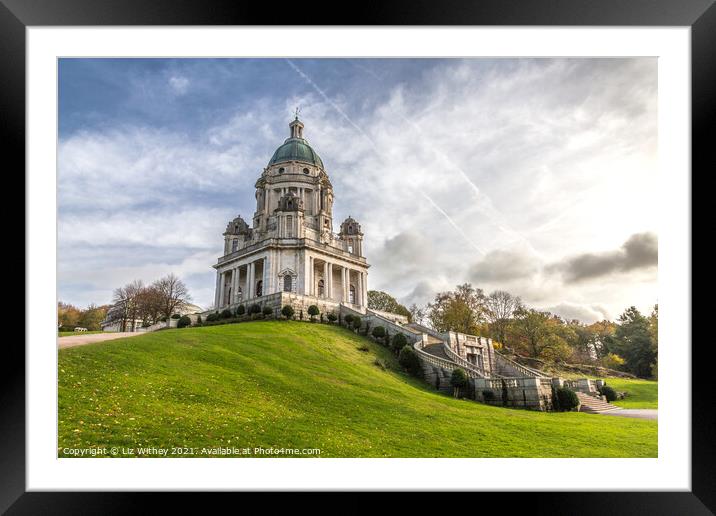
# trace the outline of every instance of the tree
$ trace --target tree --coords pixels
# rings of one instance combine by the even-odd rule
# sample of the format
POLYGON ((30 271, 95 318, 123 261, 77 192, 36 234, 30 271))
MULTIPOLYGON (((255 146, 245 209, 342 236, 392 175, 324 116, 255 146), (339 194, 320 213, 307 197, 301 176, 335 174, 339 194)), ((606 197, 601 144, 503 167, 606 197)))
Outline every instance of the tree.
POLYGON ((480 323, 485 319, 485 297, 481 289, 476 289, 467 283, 457 286, 455 291, 443 292, 436 295, 433 303, 428 304, 426 317, 434 329, 439 332, 454 331, 469 334, 477 334, 480 323))
POLYGON ((368 299, 368 308, 376 310, 383 311, 405 316, 410 320, 412 314, 405 306, 401 304, 393 297, 386 292, 374 290, 369 290, 367 295, 368 299))
POLYGON ((412 303, 408 309, 410 313, 410 318, 409 316, 410 321, 419 324, 423 324, 426 316, 426 312, 425 308, 421 308, 416 305, 418 304, 412 303))
POLYGON ((152 285, 144 288, 137 294, 138 315, 145 325, 149 325, 158 322, 162 317, 162 294, 152 285))
POLYGON ((399 363, 411 374, 415 376, 420 377, 422 373, 422 366, 419 357, 411 345, 405 345, 400 351, 398 357, 399 363))
POLYGON ((180 317, 177 323, 177 328, 183 328, 191 325, 191 319, 187 316, 185 315, 180 317))
POLYGON ((328 321, 332 323, 336 321, 337 317, 335 313, 331 312, 330 311, 327 315, 327 317, 328 321))
POLYGON ((183 308, 191 299, 186 286, 178 277, 171 273, 152 283, 152 288, 156 289, 158 297, 159 307, 159 313, 163 316, 169 318, 173 314, 183 308))
POLYGON ((385 328, 382 326, 377 326, 373 328, 371 335, 378 340, 385 337, 385 332, 386 334, 385 328))
POLYGON ((615 352, 625 360, 625 366, 627 370, 642 378, 649 378, 653 376, 652 369, 658 357, 653 341, 650 320, 641 314, 633 305, 627 309, 618 319, 619 324, 615 332, 612 346, 615 352))
POLYGON ((65 327, 74 327, 79 325, 79 320, 81 315, 81 311, 76 307, 70 304, 58 302, 58 325, 65 327))
POLYGON ((320 311, 317 305, 310 305, 307 311, 309 315, 312 322, 315 321, 315 316, 319 315, 320 311))
POLYGON ((351 323, 356 332, 358 332, 361 326, 362 322, 362 320, 360 316, 353 316, 352 319, 351 323))
POLYGON ((522 303, 519 297, 516 297, 505 291, 498 290, 490 293, 485 299, 485 312, 489 325, 491 337, 502 345, 506 344, 506 336, 509 325, 515 312, 522 307, 522 303))
POLYGON ((466 372, 460 368, 455 368, 451 374, 450 383, 454 390, 453 393, 454 397, 458 398, 460 394, 460 390, 468 386, 468 378, 466 372))
POLYGON ((282 308, 281 312, 283 316, 287 319, 292 319, 295 313, 293 307, 290 305, 286 305, 282 308))
MULTIPOLYGON (((111 316, 120 322, 120 331, 134 331, 136 328, 136 321, 139 317, 141 312, 140 306, 141 296, 144 287, 141 280, 135 280, 125 285, 114 290, 113 297, 113 303, 114 305, 110 311, 111 316), (127 324, 131 321, 131 324, 127 324)), ((171 313, 165 315, 169 317, 171 313)))
POLYGON ((80 312, 80 316, 78 322, 79 326, 84 327, 91 331, 95 331, 100 329, 100 324, 105 318, 107 311, 107 307, 98 307, 91 303, 84 311, 80 312))
POLYGON ((396 333, 393 337, 391 343, 391 347, 397 356, 401 349, 408 344, 407 338, 401 333, 396 333))
POLYGON ((561 320, 548 312, 539 311, 532 309, 521 308, 515 311, 515 316, 510 328, 510 333, 517 347, 526 352, 530 357, 548 360, 566 359, 570 354, 570 350, 565 337, 569 337, 569 329, 565 328, 561 320))

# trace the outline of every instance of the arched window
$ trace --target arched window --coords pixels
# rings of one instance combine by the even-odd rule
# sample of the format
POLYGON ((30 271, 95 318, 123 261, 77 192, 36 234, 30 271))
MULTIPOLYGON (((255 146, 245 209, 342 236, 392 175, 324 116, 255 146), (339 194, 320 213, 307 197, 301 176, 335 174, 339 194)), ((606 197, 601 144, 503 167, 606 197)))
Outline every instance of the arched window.
POLYGON ((284 281, 283 290, 286 292, 291 292, 292 290, 292 277, 288 274, 287 273, 284 277, 284 281))
POLYGON ((262 295, 262 287, 263 285, 262 280, 259 280, 256 284, 256 297, 261 297, 262 295))
POLYGON ((325 284, 323 279, 322 279, 318 281, 318 296, 324 296, 325 294, 325 284))
POLYGON ((349 290, 349 301, 351 304, 355 304, 356 302, 356 291, 354 285, 350 285, 349 290))

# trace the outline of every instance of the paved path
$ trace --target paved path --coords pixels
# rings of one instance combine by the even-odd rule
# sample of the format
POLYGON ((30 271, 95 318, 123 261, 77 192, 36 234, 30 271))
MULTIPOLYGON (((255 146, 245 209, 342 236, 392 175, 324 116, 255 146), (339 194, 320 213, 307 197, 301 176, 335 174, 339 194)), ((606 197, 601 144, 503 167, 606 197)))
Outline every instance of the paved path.
POLYGON ((84 345, 99 342, 140 335, 144 334, 144 332, 114 332, 112 333, 105 333, 81 335, 82 334, 63 337, 58 337, 58 348, 60 349, 84 345))
POLYGON ((627 417, 644 419, 657 420, 658 418, 658 409, 622 409, 620 410, 614 410, 601 413, 602 415, 606 415, 623 417, 627 417))

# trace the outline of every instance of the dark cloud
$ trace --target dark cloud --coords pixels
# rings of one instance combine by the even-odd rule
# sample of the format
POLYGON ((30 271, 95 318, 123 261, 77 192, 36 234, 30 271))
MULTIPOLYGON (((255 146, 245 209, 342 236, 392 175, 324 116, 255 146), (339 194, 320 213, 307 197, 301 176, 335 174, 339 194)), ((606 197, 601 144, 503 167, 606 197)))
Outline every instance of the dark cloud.
POLYGON ((654 233, 647 232, 632 235, 618 250, 600 253, 587 253, 568 258, 561 262, 552 264, 547 268, 551 272, 560 272, 567 283, 574 283, 606 276, 614 273, 625 272, 640 269, 655 267, 658 262, 658 239, 654 233))
POLYGON ((475 264, 469 269, 468 274, 470 280, 477 283, 484 282, 494 282, 499 281, 504 282, 531 277, 539 271, 539 262, 532 256, 515 251, 505 250, 496 250, 490 252, 480 261, 475 264))

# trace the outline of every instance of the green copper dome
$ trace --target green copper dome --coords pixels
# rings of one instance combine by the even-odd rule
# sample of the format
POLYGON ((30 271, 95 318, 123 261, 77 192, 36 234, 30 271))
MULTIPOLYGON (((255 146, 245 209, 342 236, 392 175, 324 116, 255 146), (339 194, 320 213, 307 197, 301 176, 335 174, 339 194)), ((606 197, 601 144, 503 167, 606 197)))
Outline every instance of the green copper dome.
POLYGON ((281 162, 298 161, 308 163, 319 167, 323 169, 323 164, 321 159, 315 151, 314 151, 304 138, 290 137, 275 151, 268 165, 273 165, 281 162))

